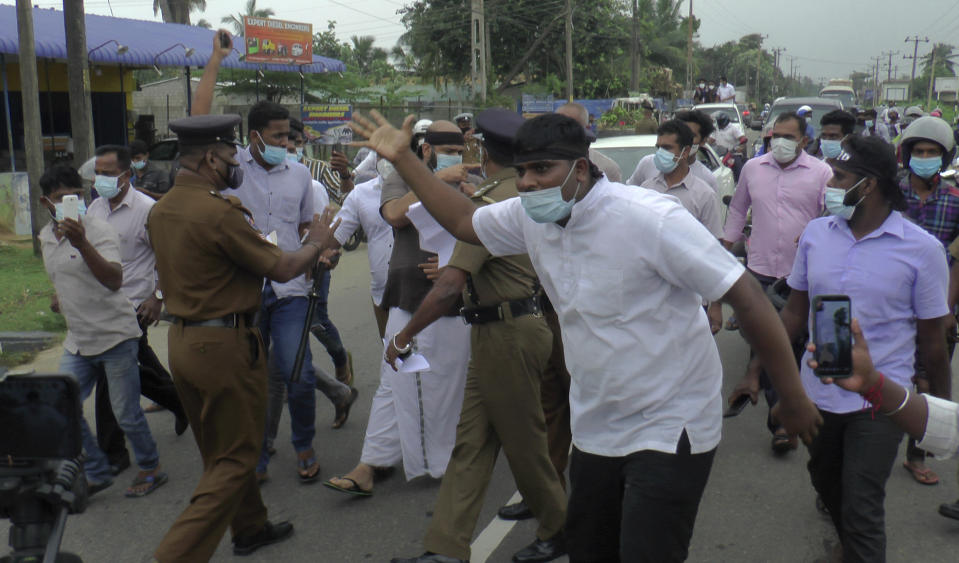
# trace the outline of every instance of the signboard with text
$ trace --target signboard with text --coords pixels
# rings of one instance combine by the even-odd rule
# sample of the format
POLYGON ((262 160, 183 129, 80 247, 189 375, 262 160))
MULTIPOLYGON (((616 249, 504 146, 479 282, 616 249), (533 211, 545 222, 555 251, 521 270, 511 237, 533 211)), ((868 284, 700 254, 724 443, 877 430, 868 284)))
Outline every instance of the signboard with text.
POLYGON ((352 141, 352 130, 346 125, 350 122, 352 115, 352 106, 348 104, 311 104, 301 106, 301 120, 304 125, 304 132, 308 138, 318 138, 321 144, 344 144, 352 141))
POLYGON ((244 16, 244 25, 245 60, 249 62, 258 62, 282 64, 312 64, 312 24, 244 16))

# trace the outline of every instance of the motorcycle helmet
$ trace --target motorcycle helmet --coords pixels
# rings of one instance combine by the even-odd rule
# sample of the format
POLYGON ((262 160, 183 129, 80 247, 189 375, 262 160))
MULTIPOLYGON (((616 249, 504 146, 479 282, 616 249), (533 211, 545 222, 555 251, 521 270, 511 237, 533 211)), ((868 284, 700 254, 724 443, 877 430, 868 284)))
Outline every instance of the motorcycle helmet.
POLYGON ((903 166, 908 168, 913 146, 920 141, 930 141, 938 144, 943 148, 942 163, 940 170, 945 170, 956 155, 956 144, 953 132, 946 121, 940 118, 931 116, 924 116, 914 120, 903 133, 901 142, 903 166))
POLYGON ((717 129, 723 129, 729 125, 730 121, 729 116, 722 112, 716 112, 712 115, 717 125, 717 129))
POLYGON ((807 113, 808 114, 812 112, 812 108, 808 105, 804 105, 800 107, 799 107, 796 113, 800 116, 803 117, 807 117, 807 113))
POLYGON ((428 129, 432 125, 432 121, 428 119, 421 119, 414 124, 412 131, 411 146, 411 150, 418 153, 418 149, 423 142, 428 129))

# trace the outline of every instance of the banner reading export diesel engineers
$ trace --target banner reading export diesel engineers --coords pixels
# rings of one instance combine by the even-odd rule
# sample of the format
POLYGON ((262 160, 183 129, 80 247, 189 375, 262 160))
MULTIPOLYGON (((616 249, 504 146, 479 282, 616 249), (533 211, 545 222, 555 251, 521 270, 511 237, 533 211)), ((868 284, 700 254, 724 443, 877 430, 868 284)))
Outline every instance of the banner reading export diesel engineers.
POLYGON ((285 64, 312 64, 312 24, 260 18, 244 16, 244 31, 246 50, 246 61, 285 64))

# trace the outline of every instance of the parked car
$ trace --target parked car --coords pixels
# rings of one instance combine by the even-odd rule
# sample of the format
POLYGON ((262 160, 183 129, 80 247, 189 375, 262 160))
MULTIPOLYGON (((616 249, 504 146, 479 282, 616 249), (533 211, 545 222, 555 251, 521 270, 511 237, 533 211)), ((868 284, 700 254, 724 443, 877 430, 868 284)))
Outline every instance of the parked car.
MULTIPOLYGON (((641 159, 646 156, 655 153, 657 135, 625 135, 620 136, 601 138, 594 142, 591 147, 616 162, 622 171, 624 181, 632 175, 641 159)), ((722 217, 724 222, 729 200, 733 194, 736 186, 731 169, 723 165, 721 159, 709 145, 704 143, 697 154, 697 159, 710 169, 717 180, 719 190, 718 195, 724 204, 721 208, 722 217)), ((718 105, 731 105, 729 104, 714 104, 718 105)))
POLYGON ((839 109, 843 109, 841 101, 836 98, 806 97, 789 97, 777 99, 774 103, 763 125, 770 123, 774 123, 776 118, 781 114, 785 112, 796 112, 802 105, 808 105, 812 110, 811 117, 807 118, 807 122, 812 126, 815 132, 815 138, 818 138, 821 129, 820 120, 824 114, 839 109))
POLYGON ((745 127, 743 119, 739 109, 736 104, 726 103, 711 103, 707 104, 699 104, 693 107, 694 109, 702 111, 708 115, 712 115, 716 112, 721 112, 727 115, 732 123, 736 124, 743 128, 745 127))

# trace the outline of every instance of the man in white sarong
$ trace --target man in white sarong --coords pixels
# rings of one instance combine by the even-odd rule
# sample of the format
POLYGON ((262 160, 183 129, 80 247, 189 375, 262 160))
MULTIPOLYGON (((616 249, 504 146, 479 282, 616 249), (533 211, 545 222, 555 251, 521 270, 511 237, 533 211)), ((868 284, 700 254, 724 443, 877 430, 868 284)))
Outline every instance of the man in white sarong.
MULTIPOLYGON (((374 397, 359 465, 345 475, 329 479, 324 484, 331 489, 350 494, 367 496, 371 494, 375 474, 402 462, 408 480, 423 475, 439 478, 444 474, 455 442, 455 434, 463 397, 469 354, 469 329, 458 316, 459 304, 417 336, 415 352, 427 360, 430 367, 425 371, 394 371, 385 361, 381 363, 381 381, 374 397)), ((420 267, 433 255, 420 249, 419 234, 406 215, 410 205, 417 202, 416 197, 398 174, 392 174, 383 181, 380 210, 382 216, 394 229, 394 242, 382 305, 390 311, 385 333, 388 339, 405 326, 433 285, 420 267)), ((432 123, 423 144, 423 159, 440 179, 457 188, 467 180, 466 168, 462 164, 464 138, 456 125, 446 120, 432 123)))

